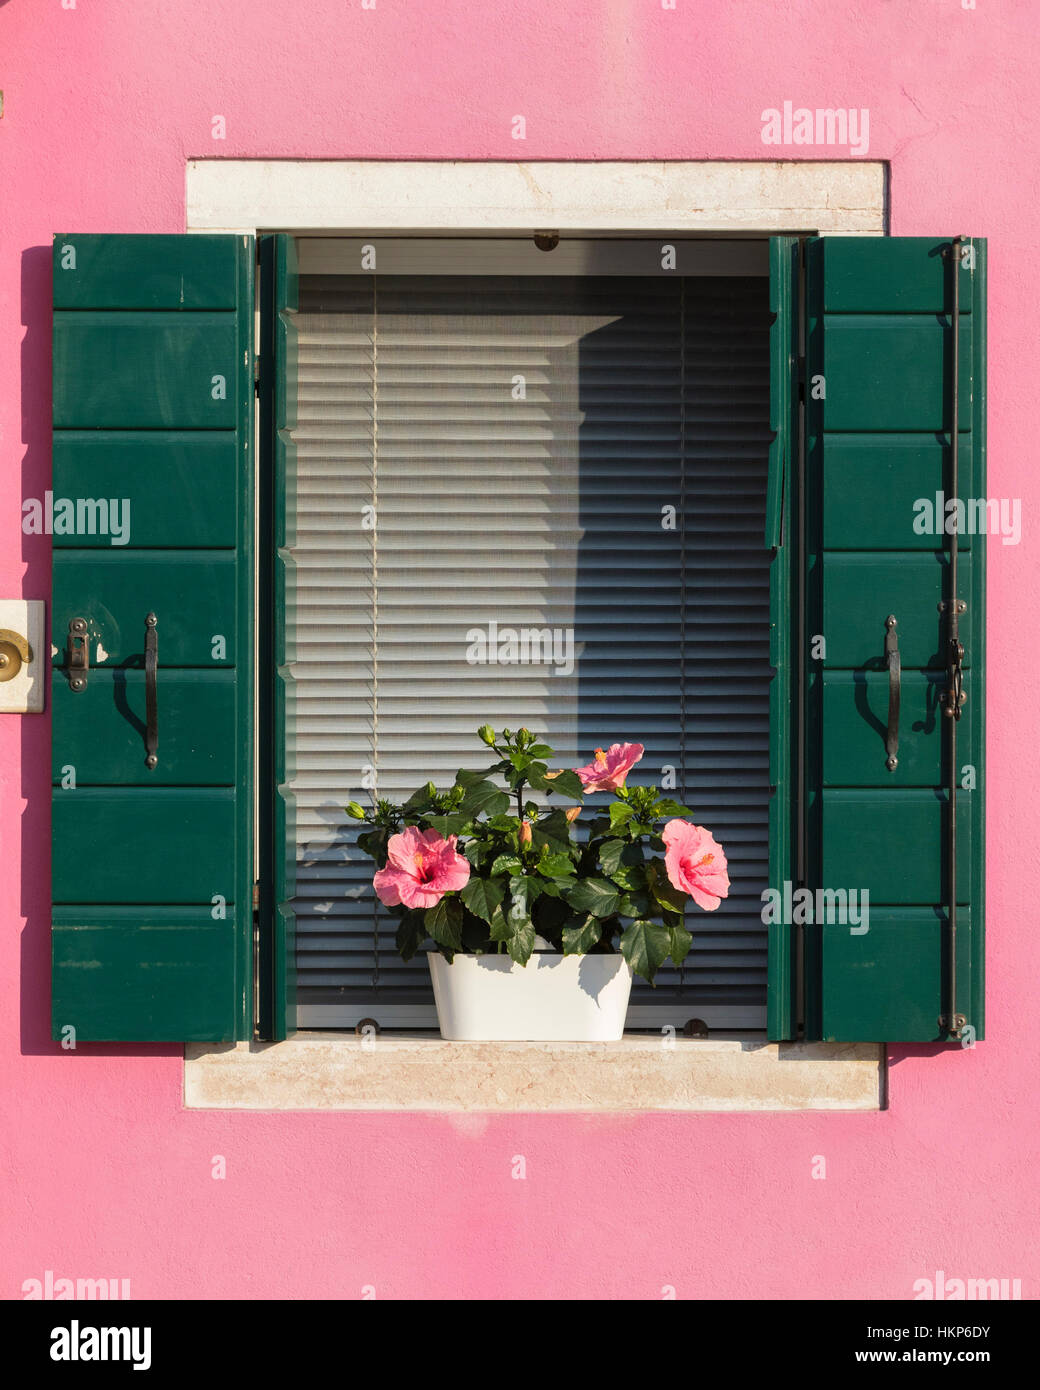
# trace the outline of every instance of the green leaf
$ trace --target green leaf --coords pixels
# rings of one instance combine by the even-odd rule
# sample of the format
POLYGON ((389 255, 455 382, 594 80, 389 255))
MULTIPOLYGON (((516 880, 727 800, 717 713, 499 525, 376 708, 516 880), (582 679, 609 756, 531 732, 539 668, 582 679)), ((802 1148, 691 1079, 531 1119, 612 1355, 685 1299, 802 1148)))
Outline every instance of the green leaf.
POLYGON ((655 875, 648 875, 651 891, 657 902, 663 907, 684 914, 687 904, 687 897, 681 890, 677 889, 658 871, 655 875))
POLYGON ((516 855, 508 853, 498 855, 491 865, 490 872, 492 876, 503 874, 518 874, 523 872, 523 865, 521 859, 516 855))
POLYGON ((671 935, 671 948, 669 953, 674 964, 678 966, 682 964, 692 945, 692 934, 682 926, 673 926, 668 929, 671 935))
POLYGON ((552 878, 540 878, 539 881, 543 895, 553 898, 559 898, 566 893, 573 886, 575 881, 573 877, 556 877, 552 878))
POLYGON ((599 917, 607 917, 618 909, 619 895, 615 886, 606 879, 593 876, 578 881, 565 895, 566 899, 571 906, 579 911, 592 913, 599 917))
POLYGON ((562 808, 557 808, 548 815, 541 818, 532 826, 532 844, 540 848, 544 846, 555 852, 566 852, 571 847, 570 832, 570 825, 562 808))
POLYGON ((692 816, 692 811, 688 808, 669 798, 665 798, 653 803, 652 813, 655 818, 671 817, 686 818, 692 816))
POLYGON ((461 934, 463 917, 462 906, 458 900, 445 897, 433 907, 426 909, 424 922, 426 931, 437 944, 453 951, 462 950, 462 938, 461 934))
POLYGON ((621 802, 613 802, 609 808, 609 814, 611 831, 615 833, 624 828, 633 818, 634 812, 631 806, 621 802))
POLYGON ((636 918, 645 917, 651 912, 651 900, 648 892, 641 890, 626 893, 621 896, 619 910, 623 916, 636 918))
POLYGON ((492 913, 490 923, 490 937, 493 942, 509 941, 515 932, 517 923, 511 920, 501 906, 497 906, 492 913))
POLYGON ((602 924, 596 916, 590 913, 577 925, 564 927, 562 935, 564 955, 588 953, 600 940, 602 932, 602 924))
POLYGON ((609 876, 618 886, 628 891, 639 892, 645 890, 647 883, 646 870, 642 864, 632 865, 622 864, 614 873, 609 876))
POLYGON ((635 973, 653 983, 654 975, 667 958, 672 944, 671 932, 663 926, 647 920, 637 920, 630 924, 622 934, 620 941, 621 952, 635 973))
POLYGON ((545 786, 543 790, 556 793, 578 801, 582 800, 584 795, 584 788, 580 779, 573 770, 564 769, 552 776, 544 775, 545 786))
POLYGON ((412 794, 402 807, 403 811, 414 811, 429 805, 436 793, 436 788, 433 782, 429 782, 412 794))
POLYGON ((527 749, 528 754, 538 759, 552 757, 554 754, 554 750, 546 744, 542 743, 535 743, 527 749))
POLYGON ((471 819, 469 815, 458 813, 443 815, 433 815, 421 817, 428 826, 444 837, 461 834, 469 824, 471 819))
POLYGON ((536 867, 536 872, 546 878, 566 877, 575 873, 575 866, 569 855, 561 853, 544 852, 541 857, 536 867))
POLYGON ((493 772, 500 769, 500 763, 490 768, 479 771, 460 769, 456 772, 455 784, 467 789, 477 783, 486 781, 493 772))
POLYGON ((509 883, 512 904, 509 915, 514 918, 519 915, 529 915, 531 905, 541 893, 543 888, 542 881, 526 875, 512 876, 509 883))
POLYGON ((525 966, 533 951, 536 933, 533 925, 528 918, 518 926, 507 945, 508 953, 515 963, 525 966))
POLYGON ((461 898, 466 907, 478 917, 490 923, 495 908, 499 906, 505 897, 505 884, 502 880, 490 879, 482 877, 472 877, 461 891, 461 898))
POLYGON ((621 865, 624 854, 632 847, 628 842, 620 839, 610 839, 603 842, 598 851, 599 864, 608 877, 612 877, 621 865))
POLYGON ((463 854, 473 866, 477 867, 490 854, 495 853, 495 846, 485 841, 473 839, 466 844, 463 850, 463 854))
POLYGON ((498 815, 506 811, 509 805, 509 796, 493 783, 485 780, 475 782, 469 786, 459 809, 468 818, 474 818, 482 813, 489 817, 498 815))
POLYGON ((425 940, 428 933, 424 921, 424 914, 420 911, 409 911, 401 920, 396 931, 396 949, 405 962, 413 958, 425 940))
POLYGON ((372 830, 359 834, 357 840, 358 847, 376 861, 380 868, 385 867, 386 861, 387 843, 391 832, 385 827, 379 827, 372 830))

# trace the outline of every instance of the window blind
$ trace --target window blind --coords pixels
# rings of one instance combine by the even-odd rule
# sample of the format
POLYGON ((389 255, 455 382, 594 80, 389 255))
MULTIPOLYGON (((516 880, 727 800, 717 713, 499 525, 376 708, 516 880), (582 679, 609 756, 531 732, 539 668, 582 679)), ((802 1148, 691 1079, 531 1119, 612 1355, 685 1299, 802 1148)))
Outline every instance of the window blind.
POLYGON ((396 921, 379 907, 371 890, 372 862, 359 851, 343 804, 380 794, 400 801, 426 779, 449 785, 457 768, 487 765, 475 728, 528 725, 557 749, 557 765, 577 766, 614 741, 643 741, 647 751, 629 781, 668 786, 721 841, 729 858, 733 891, 717 912, 688 914, 694 945, 683 969, 662 971, 655 990, 636 981, 628 1026, 657 1027, 701 1018, 712 1029, 765 1028, 766 959, 760 895, 768 879, 768 554, 763 548, 768 427, 768 291, 765 277, 313 275, 300 276, 293 581, 286 615, 294 658, 286 722, 297 831, 297 955, 300 1027, 348 1027, 369 1016, 384 1026, 434 1027, 436 1018, 425 960, 402 964, 393 950, 396 921), (475 632, 492 637, 497 627, 558 633, 556 664, 474 661, 475 632))

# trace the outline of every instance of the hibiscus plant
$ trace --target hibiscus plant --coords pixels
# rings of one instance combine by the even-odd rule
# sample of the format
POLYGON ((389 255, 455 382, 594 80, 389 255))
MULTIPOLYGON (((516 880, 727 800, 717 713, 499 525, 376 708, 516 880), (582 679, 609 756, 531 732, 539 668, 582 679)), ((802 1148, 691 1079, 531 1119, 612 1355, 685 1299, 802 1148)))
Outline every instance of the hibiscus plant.
POLYGON ((681 965, 693 941, 683 922, 688 898, 713 911, 730 890, 725 853, 710 833, 686 819, 692 812, 652 787, 626 787, 627 775, 645 751, 640 744, 615 744, 580 769, 550 771, 551 748, 526 729, 497 733, 485 724, 478 735, 498 759, 484 771, 459 770, 452 786, 441 792, 430 781, 400 806, 381 798, 370 813, 351 801, 346 813, 367 826, 357 843, 378 865, 373 881, 379 900, 398 918, 397 947, 404 960, 412 958, 429 936, 449 962, 456 953, 504 953, 525 966, 539 939, 564 955, 620 950, 635 972, 651 982, 667 959, 681 965), (598 791, 614 794, 608 805, 584 809, 583 798, 598 791), (544 806, 524 797, 528 787, 550 799, 544 806), (565 808, 557 800, 579 803, 565 808))

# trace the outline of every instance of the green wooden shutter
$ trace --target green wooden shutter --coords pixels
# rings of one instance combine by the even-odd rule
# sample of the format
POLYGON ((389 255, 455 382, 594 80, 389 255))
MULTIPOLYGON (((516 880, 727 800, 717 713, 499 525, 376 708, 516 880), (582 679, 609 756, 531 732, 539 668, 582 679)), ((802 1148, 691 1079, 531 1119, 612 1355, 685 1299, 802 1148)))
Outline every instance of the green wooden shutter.
POLYGON ((265 1039, 282 1040, 296 1031, 296 920, 294 908, 296 865, 295 803, 293 794, 292 663, 295 658, 294 637, 286 622, 295 575, 291 551, 296 510, 296 447, 290 434, 296 423, 298 273, 295 238, 277 233, 260 239, 261 364, 260 379, 260 527, 259 652, 262 675, 259 691, 260 743, 261 752, 259 814, 261 861, 259 877, 260 1033, 265 1039))
MULTIPOLYGON (((824 238, 807 244, 806 471, 808 696, 806 852, 810 888, 869 890, 868 930, 820 920, 805 926, 805 1031, 809 1039, 901 1041, 944 1039, 939 1019, 948 1012, 947 828, 949 819, 948 729, 938 696, 946 690, 946 619, 938 604, 948 597, 949 537, 915 532, 915 502, 949 492, 953 277, 959 275, 958 494, 963 498, 984 498, 984 304, 985 244, 975 239, 961 260, 950 255, 951 242, 927 238, 824 238), (898 763, 890 772, 885 759, 890 677, 885 658, 886 617, 895 616, 902 671, 898 763), (812 659, 817 635, 826 643, 823 659, 812 659)), ((984 536, 960 534, 958 596, 968 604, 960 623, 967 702, 957 726, 957 1008, 976 1037, 983 1036, 983 751, 984 536)))
MULTIPOLYGON (((769 451, 765 543, 772 556, 770 567, 770 662, 773 672, 769 694, 769 887, 781 891, 794 873, 791 836, 794 785, 792 781, 792 699, 795 689, 792 605, 799 597, 792 581, 799 536, 792 517, 798 432, 796 392, 799 326, 799 243, 794 237, 770 238, 770 426, 773 436, 769 451)), ((767 1028, 770 1039, 790 1039, 797 1034, 797 959, 791 922, 781 920, 768 923, 767 1028)))
POLYGON ((252 1036, 252 595, 253 241, 247 236, 73 235, 55 237, 53 355, 53 588, 52 1025, 54 1037, 83 1040, 228 1040, 252 1036), (157 762, 147 766, 146 617, 155 614, 157 762), (67 654, 70 622, 83 621, 90 661, 84 688, 74 689, 67 654), (95 527, 59 534, 61 499, 69 499, 95 527), (114 538, 99 499, 129 524, 128 533, 114 538))

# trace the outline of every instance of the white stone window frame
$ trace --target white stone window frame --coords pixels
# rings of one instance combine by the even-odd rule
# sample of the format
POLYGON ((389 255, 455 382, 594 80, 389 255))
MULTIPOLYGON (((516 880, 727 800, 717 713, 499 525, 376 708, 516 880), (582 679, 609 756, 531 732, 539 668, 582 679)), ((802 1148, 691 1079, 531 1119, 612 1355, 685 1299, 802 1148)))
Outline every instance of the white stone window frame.
MULTIPOLYGON (((206 159, 188 161, 186 172, 186 229, 189 233, 281 231, 306 235, 529 235, 538 229, 585 235, 886 235, 889 169, 884 161, 438 161, 206 159)), ((694 1039, 629 1035, 619 1044, 449 1043, 431 1034, 356 1036, 304 1032, 283 1043, 189 1044, 185 1052, 184 1103, 190 1108, 484 1112, 875 1110, 884 1105, 885 1069, 883 1044, 767 1043, 758 1035, 694 1039)))

